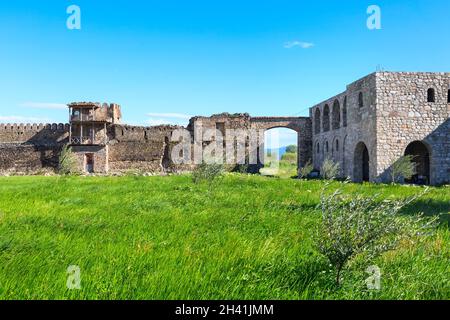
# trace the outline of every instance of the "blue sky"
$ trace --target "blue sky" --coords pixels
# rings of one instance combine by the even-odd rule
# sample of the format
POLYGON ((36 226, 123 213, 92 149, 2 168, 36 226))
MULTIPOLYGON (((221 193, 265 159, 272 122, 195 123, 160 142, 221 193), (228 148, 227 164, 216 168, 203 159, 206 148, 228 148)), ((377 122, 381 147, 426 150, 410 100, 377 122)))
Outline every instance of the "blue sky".
POLYGON ((450 2, 446 0, 412 0, 280 1, 236 1, 232 0, 198 1, 134 1, 50 0, 30 1, 19 0, 0 3, 0 95, 0 122, 67 122, 67 112, 60 105, 73 101, 115 102, 122 105, 125 123, 148 125, 165 122, 184 123, 189 115, 208 115, 221 112, 247 112, 253 115, 308 115, 308 107, 344 90, 345 85, 376 70, 378 65, 390 71, 450 71, 450 44, 448 33, 450 29, 450 2), (381 8, 382 30, 370 30, 366 27, 367 7, 373 3, 381 8), (81 30, 66 29, 67 7, 74 4, 81 8, 81 30))

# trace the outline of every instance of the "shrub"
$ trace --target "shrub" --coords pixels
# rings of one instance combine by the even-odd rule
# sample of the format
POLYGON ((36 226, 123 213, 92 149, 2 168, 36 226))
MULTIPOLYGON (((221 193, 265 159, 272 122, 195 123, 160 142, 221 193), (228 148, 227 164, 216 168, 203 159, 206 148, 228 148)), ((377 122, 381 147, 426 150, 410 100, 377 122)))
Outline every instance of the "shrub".
POLYGON ((204 181, 208 182, 210 186, 220 177, 224 174, 224 168, 223 164, 214 163, 208 164, 210 163, 203 162, 203 163, 197 166, 194 170, 192 174, 192 178, 194 183, 199 183, 203 181, 204 181))
POLYGON ((74 155, 69 145, 65 144, 67 145, 64 145, 61 151, 59 158, 58 168, 58 172, 63 175, 66 175, 78 173, 77 164, 77 160, 74 155))
POLYGON ((358 256, 364 255, 369 261, 385 252, 396 248, 401 241, 423 233, 425 229, 436 226, 437 219, 424 218, 422 214, 414 217, 400 215, 400 210, 424 194, 427 190, 417 196, 404 200, 380 200, 378 196, 367 197, 355 196, 345 199, 338 190, 329 196, 322 193, 320 204, 322 213, 322 219, 317 232, 315 242, 319 252, 327 258, 336 272, 336 284, 340 286, 341 274, 348 262, 358 256))
POLYGON ((395 163, 391 166, 390 173, 391 181, 392 183, 396 183, 401 181, 401 179, 411 179, 416 173, 416 165, 413 160, 415 156, 409 155, 408 155, 400 157, 397 161, 393 162, 395 163))
POLYGON ((299 172, 299 176, 301 179, 305 179, 306 178, 311 174, 314 169, 314 168, 310 160, 309 160, 304 167, 301 168, 299 172))
POLYGON ((336 178, 339 172, 339 163, 336 163, 331 160, 332 159, 326 158, 323 163, 321 169, 321 174, 322 178, 327 180, 331 180, 336 178))

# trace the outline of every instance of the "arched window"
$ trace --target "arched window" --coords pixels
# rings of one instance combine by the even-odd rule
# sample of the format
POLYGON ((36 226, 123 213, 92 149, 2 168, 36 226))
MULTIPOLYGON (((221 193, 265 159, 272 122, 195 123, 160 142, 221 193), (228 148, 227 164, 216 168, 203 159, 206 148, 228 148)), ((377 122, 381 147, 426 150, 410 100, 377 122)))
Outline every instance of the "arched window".
POLYGON ((343 127, 347 127, 347 97, 344 98, 343 113, 343 127))
POLYGON ((320 145, 318 141, 316 148, 317 155, 318 154, 320 153, 320 145))
POLYGON ((427 101, 430 103, 434 103, 435 101, 435 90, 433 88, 429 88, 427 92, 427 101))
POLYGON ((325 148, 325 152, 328 153, 329 151, 329 144, 327 140, 325 145, 326 147, 325 148))
POLYGON ((448 91, 447 102, 450 103, 450 88, 448 91))
POLYGON ((322 128, 323 126, 323 131, 326 132, 330 130, 330 109, 328 105, 325 105, 323 112, 323 121, 322 128))
POLYGON ((338 100, 335 100, 332 111, 332 129, 335 130, 340 128, 340 105, 338 100))
POLYGON ((336 152, 339 152, 339 140, 337 139, 335 143, 336 152))
POLYGON ((358 102, 359 108, 363 108, 364 106, 363 93, 361 92, 359 93, 358 102))
POLYGON ((321 118, 321 113, 319 108, 317 108, 315 112, 314 121, 315 130, 315 134, 319 134, 321 131, 320 125, 321 121, 320 116, 321 118))

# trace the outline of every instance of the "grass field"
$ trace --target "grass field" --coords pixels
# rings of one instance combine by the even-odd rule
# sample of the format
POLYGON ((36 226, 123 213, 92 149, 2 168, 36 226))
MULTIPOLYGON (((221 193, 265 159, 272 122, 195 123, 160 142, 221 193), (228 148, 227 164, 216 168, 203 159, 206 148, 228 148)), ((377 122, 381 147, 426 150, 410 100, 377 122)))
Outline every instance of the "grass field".
MULTIPOLYGON (((434 188, 423 198, 404 210, 406 215, 425 210, 429 214, 441 214, 442 225, 435 234, 416 244, 405 243, 399 250, 386 253, 375 261, 382 271, 381 291, 367 291, 364 281, 368 276, 365 272, 369 262, 355 261, 344 274, 343 287, 336 288, 328 263, 314 248, 311 238, 321 217, 317 207, 323 182, 236 175, 227 175, 211 192, 206 184, 194 185, 189 176, 149 177, 14 177, 0 178, 0 299, 450 299, 450 234, 448 223, 450 192, 448 187, 434 188), (81 290, 70 290, 66 288, 67 268, 71 265, 79 266, 81 271, 81 290)), ((385 197, 406 197, 419 192, 419 187, 349 184, 344 186, 345 193, 381 194, 385 197)), ((331 188, 343 186, 336 181, 331 188)))

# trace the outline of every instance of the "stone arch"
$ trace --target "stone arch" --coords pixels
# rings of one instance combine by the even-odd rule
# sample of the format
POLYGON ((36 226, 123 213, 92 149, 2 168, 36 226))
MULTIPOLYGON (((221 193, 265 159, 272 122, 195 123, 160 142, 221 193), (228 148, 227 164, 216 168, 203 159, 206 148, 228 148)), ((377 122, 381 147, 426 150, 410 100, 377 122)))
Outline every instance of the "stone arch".
POLYGON ((327 132, 330 131, 330 109, 328 104, 327 103, 324 107, 323 112, 322 126, 323 132, 327 132))
POLYGON ((317 108, 315 112, 314 119, 314 126, 315 134, 320 134, 321 130, 321 115, 320 108, 317 108))
MULTIPOLYGON (((313 124, 310 117, 251 117, 250 119, 251 129, 261 130, 265 131, 277 128, 285 128, 293 130, 297 133, 298 167, 300 168, 307 164, 307 162, 311 160, 313 151, 312 141, 311 137, 313 136, 312 129, 313 131, 313 124)), ((261 143, 259 143, 258 151, 261 147, 261 143)))
POLYGON ((338 100, 336 99, 333 104, 332 113, 332 129, 335 130, 339 129, 340 127, 340 120, 341 122, 340 115, 341 115, 340 104, 338 100))
POLYGON ((370 180, 370 158, 368 148, 364 142, 360 142, 356 145, 354 153, 353 170, 353 180, 356 182, 365 182, 370 180))
POLYGON ((405 155, 410 155, 414 157, 412 161, 415 163, 416 169, 416 174, 410 179, 406 181, 407 183, 420 184, 430 184, 431 176, 430 164, 431 160, 431 153, 430 148, 427 144, 422 141, 413 141, 406 147, 405 151, 405 155))
POLYGON ((428 103, 432 103, 436 102, 435 91, 435 89, 433 88, 429 88, 427 91, 427 101, 428 103))
POLYGON ((342 113, 343 123, 343 127, 347 127, 347 96, 345 96, 344 100, 342 113))

